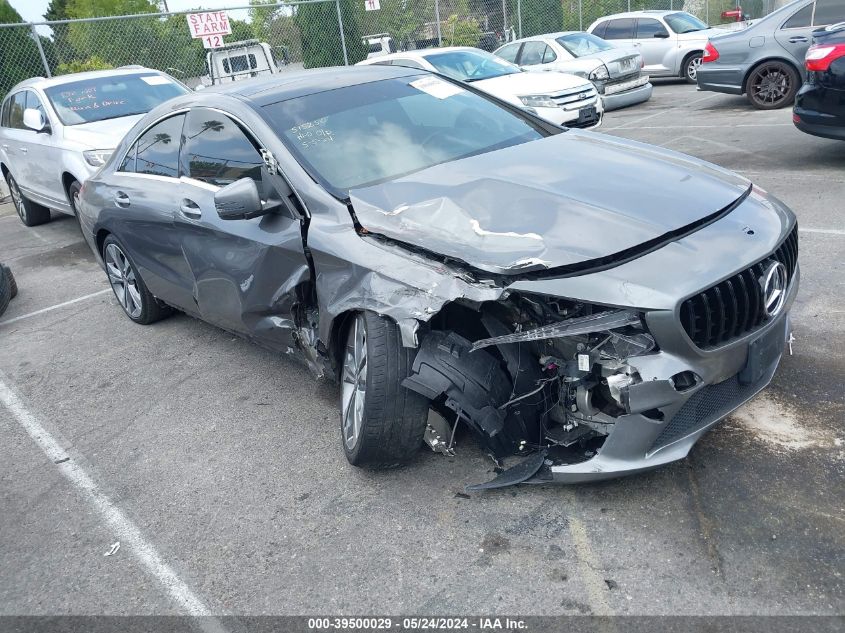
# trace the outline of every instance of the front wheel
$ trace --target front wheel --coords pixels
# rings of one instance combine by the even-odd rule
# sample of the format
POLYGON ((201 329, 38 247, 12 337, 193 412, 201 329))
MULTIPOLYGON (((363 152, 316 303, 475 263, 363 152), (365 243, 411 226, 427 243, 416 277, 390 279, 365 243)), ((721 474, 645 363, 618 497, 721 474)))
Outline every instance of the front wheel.
POLYGON ((20 218, 24 225, 30 227, 46 223, 51 220, 51 214, 48 208, 37 204, 27 199, 23 194, 13 176, 9 173, 6 178, 8 187, 16 210, 20 218))
POLYGON ((416 350, 403 347, 398 327, 392 320, 367 311, 354 314, 348 326, 341 371, 341 431, 343 447, 348 460, 352 465, 376 468, 389 468, 409 461, 421 447, 427 419, 428 400, 402 386, 401 382, 409 375, 416 350))
POLYGON ((747 97, 753 106, 759 109, 770 110, 792 105, 799 87, 799 76, 796 70, 789 64, 775 61, 764 63, 753 70, 748 79, 746 91, 747 97))
POLYGON ((153 323, 168 315, 171 311, 167 307, 159 303, 149 291, 137 271, 136 267, 126 253, 125 249, 113 235, 109 235, 104 242, 102 255, 109 281, 115 295, 126 315, 134 322, 145 325, 153 323))
POLYGON ((683 73, 684 77, 688 83, 695 84, 697 83, 697 73, 702 61, 702 53, 696 53, 685 59, 683 73))

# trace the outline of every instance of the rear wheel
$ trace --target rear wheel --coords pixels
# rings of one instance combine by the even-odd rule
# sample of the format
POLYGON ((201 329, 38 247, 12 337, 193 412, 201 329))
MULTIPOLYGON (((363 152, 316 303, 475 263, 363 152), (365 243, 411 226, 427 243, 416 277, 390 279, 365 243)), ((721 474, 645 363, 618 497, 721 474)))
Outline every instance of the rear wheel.
POLYGON ((25 198, 13 176, 9 173, 6 178, 7 182, 14 205, 19 216, 24 225, 31 227, 45 223, 51 219, 50 210, 46 207, 34 203, 25 198))
POLYGON ((153 323, 170 314, 170 309, 159 303, 146 287, 135 266, 120 243, 114 236, 110 235, 105 240, 103 246, 103 258, 110 284, 117 299, 127 316, 134 322, 145 325, 153 323))
POLYGON ((341 372, 341 431, 343 447, 348 460, 352 465, 376 468, 389 468, 409 461, 421 447, 427 419, 428 400, 402 386, 401 381, 409 375, 416 350, 403 347, 398 327, 389 319, 367 311, 355 314, 349 324, 341 372))
POLYGON ((10 288, 10 298, 15 298, 18 293, 18 288, 16 280, 11 270, 8 265, 2 264, 4 265, 0 265, 5 273, 6 278, 10 288))
POLYGON ((793 104, 799 85, 800 78, 797 71, 790 65, 783 62, 774 61, 764 63, 753 70, 749 76, 746 89, 747 97, 753 106, 759 109, 776 109, 793 104))
POLYGON ((702 62, 702 53, 698 52, 688 56, 684 61, 683 68, 683 75, 687 82, 693 84, 697 84, 697 72, 702 62))
POLYGON ((5 266, 0 269, 0 316, 4 313, 7 308, 11 298, 11 288, 9 280, 7 276, 5 266))

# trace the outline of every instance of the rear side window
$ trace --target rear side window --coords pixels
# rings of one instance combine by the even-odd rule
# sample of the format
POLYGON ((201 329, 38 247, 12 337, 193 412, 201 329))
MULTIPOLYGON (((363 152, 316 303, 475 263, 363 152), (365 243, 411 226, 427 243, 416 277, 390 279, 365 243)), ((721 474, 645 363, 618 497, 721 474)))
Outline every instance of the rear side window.
POLYGON ((636 20, 632 18, 621 18, 609 21, 605 34, 601 38, 609 40, 630 39, 634 39, 634 33, 636 20))
POLYGON ((189 112, 184 130, 185 140, 182 152, 182 165, 183 173, 191 178, 219 186, 225 186, 246 176, 261 183, 261 171, 264 161, 257 145, 236 122, 221 113, 203 108, 199 108, 189 112))
POLYGON ((605 21, 600 23, 595 27, 591 33, 596 36, 600 38, 605 38, 606 29, 609 21, 605 21))
POLYGON ((808 27, 811 25, 813 10, 813 4, 811 3, 794 14, 787 21, 782 28, 786 29, 808 27))
POLYGON ((6 99, 2 105, 2 109, 0 112, 0 127, 9 127, 9 109, 10 99, 6 99))
POLYGON ((845 3, 841 0, 817 0, 813 23, 816 26, 826 26, 845 22, 845 3))
POLYGON ((23 118, 23 113, 26 107, 26 91, 21 91, 11 96, 10 103, 9 126, 13 128, 24 129, 23 118))
POLYGON ((657 20, 649 18, 639 18, 637 24, 636 39, 644 39, 655 38, 655 35, 660 34, 668 35, 666 28, 657 20))
POLYGON ((543 42, 530 41, 524 44, 520 58, 520 65, 537 65, 543 63, 543 58, 546 46, 543 42))
POLYGON ((179 178, 179 152, 185 115, 177 115, 162 121, 150 129, 140 137, 129 154, 135 153, 134 170, 130 169, 128 163, 126 171, 134 171, 140 174, 147 174, 175 178, 179 178))
POLYGON ((554 62, 557 58, 557 56, 550 46, 546 45, 542 61, 544 64, 554 62))
POLYGON ((512 63, 516 63, 516 58, 520 48, 521 44, 517 43, 518 44, 511 44, 504 47, 494 54, 507 61, 512 63))

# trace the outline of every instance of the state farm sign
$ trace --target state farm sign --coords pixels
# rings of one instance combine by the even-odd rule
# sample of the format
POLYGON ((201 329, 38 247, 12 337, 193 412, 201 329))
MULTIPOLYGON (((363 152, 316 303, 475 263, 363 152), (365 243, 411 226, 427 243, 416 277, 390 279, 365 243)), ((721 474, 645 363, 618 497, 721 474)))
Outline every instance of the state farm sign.
POLYGON ((186 15, 192 38, 202 38, 210 36, 219 36, 231 34, 231 27, 227 13, 224 11, 218 11, 214 12, 194 13, 186 15))

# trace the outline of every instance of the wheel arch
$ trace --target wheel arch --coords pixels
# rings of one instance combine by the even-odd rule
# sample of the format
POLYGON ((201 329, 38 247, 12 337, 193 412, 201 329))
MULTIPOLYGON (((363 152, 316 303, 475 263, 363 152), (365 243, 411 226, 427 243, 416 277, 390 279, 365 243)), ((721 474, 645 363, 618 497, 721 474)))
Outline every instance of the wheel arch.
POLYGON ((75 182, 82 183, 82 180, 78 178, 69 171, 64 171, 61 176, 61 179, 63 191, 67 199, 68 203, 72 207, 69 190, 72 183, 75 182))
POLYGON ((747 87, 748 81, 752 73, 762 64, 775 61, 784 63, 792 68, 797 74, 799 78, 799 82, 803 80, 801 69, 797 67, 793 61, 785 57, 776 55, 771 55, 760 59, 750 66, 743 77, 742 86, 742 94, 747 94, 747 87))
POLYGON ((682 58, 678 71, 678 75, 683 78, 685 77, 686 69, 688 63, 691 58, 696 55, 704 55, 704 49, 694 49, 685 53, 682 58))
POLYGON ((101 258, 103 254, 104 241, 112 233, 106 229, 99 229, 97 232, 95 237, 97 249, 97 253, 101 258))

